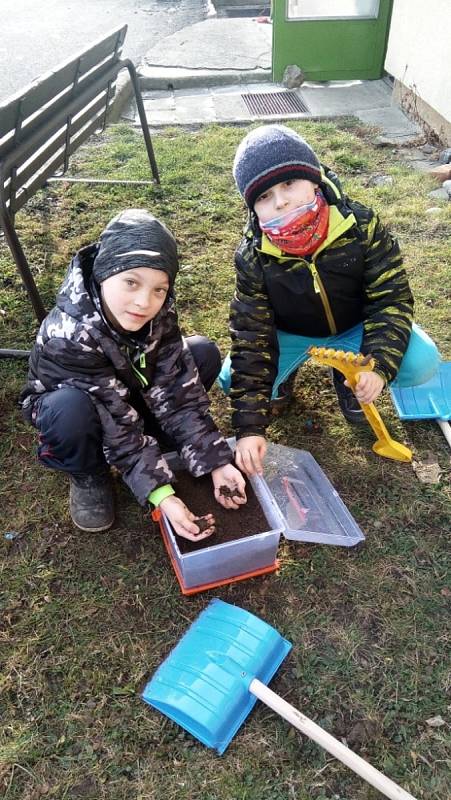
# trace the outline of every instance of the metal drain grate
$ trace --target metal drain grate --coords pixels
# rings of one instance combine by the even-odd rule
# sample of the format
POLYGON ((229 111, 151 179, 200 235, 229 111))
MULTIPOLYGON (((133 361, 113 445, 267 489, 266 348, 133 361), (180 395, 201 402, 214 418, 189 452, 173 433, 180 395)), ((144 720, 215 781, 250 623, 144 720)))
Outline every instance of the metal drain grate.
POLYGON ((282 92, 256 93, 241 94, 248 110, 255 116, 261 116, 287 114, 310 113, 309 109, 298 93, 293 91, 286 91, 282 92))

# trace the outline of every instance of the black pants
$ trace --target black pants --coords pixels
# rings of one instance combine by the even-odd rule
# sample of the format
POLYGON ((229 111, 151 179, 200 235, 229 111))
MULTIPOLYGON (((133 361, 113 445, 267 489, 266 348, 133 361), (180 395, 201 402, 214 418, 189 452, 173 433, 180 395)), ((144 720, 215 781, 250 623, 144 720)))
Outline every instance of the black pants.
MULTIPOLYGON (((95 474, 105 471, 107 467, 102 448, 103 434, 99 416, 89 395, 83 391, 72 387, 65 387, 45 394, 37 401, 33 415, 33 423, 39 432, 38 458, 46 467, 74 474, 95 474)), ((186 337, 186 342, 195 361, 201 380, 206 391, 210 389, 219 373, 221 365, 221 356, 216 344, 202 336, 186 337)), ((175 450, 175 445, 163 431, 140 397, 136 397, 133 404, 144 421, 145 432, 157 438, 163 451, 175 450)))

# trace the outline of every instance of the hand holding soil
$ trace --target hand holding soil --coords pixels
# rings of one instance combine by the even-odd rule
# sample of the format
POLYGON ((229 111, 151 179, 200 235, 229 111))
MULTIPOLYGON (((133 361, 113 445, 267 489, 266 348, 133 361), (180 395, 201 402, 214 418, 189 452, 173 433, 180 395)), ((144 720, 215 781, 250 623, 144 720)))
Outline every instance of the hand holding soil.
POLYGON ((228 498, 232 499, 235 497, 239 498, 243 498, 244 495, 236 488, 232 489, 226 485, 221 485, 219 488, 219 495, 228 498))
POLYGON ((227 509, 232 509, 236 510, 247 502, 245 490, 245 479, 241 472, 231 464, 227 464, 211 472, 213 481, 215 498, 220 505, 227 509))
POLYGON ((196 536, 196 540, 204 537, 200 537, 199 534, 208 532, 208 535, 211 535, 215 531, 214 524, 215 522, 212 514, 208 514, 200 517, 194 517, 194 522, 198 528, 199 532, 196 536))
POLYGON ((212 514, 208 514, 201 517, 197 517, 190 511, 182 500, 174 495, 172 495, 161 501, 160 508, 168 518, 176 534, 191 541, 199 541, 213 534, 215 529, 215 521, 212 514))

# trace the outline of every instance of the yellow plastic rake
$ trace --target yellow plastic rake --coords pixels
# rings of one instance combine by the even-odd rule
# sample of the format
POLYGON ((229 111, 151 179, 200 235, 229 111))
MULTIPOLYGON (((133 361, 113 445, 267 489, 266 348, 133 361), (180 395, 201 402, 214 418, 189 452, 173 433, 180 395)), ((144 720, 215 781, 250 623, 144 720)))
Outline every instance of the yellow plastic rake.
MULTIPOLYGON (((374 359, 370 356, 321 347, 310 347, 309 354, 315 362, 339 370, 345 377, 354 394, 357 384, 357 377, 359 373, 373 371, 375 364, 374 359)), ((381 456, 409 463, 412 459, 412 452, 406 446, 395 441, 391 438, 374 403, 364 404, 360 403, 362 410, 371 427, 376 435, 377 439, 373 446, 374 452, 381 456)))

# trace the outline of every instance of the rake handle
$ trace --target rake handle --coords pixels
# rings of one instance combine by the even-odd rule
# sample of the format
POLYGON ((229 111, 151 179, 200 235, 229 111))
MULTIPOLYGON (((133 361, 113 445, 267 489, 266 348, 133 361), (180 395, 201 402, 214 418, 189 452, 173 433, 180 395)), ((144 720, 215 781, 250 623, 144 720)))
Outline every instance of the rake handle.
POLYGON ((257 679, 253 679, 249 687, 250 692, 308 737, 314 741, 355 772, 384 795, 392 800, 415 800, 415 798, 356 754, 287 702, 257 679))
MULTIPOLYGON (((376 435, 378 441, 390 444, 392 440, 384 423, 374 403, 359 403, 364 414, 369 424, 376 435)), ((355 376, 356 375, 344 374, 354 394, 357 387, 357 380, 355 376)))

